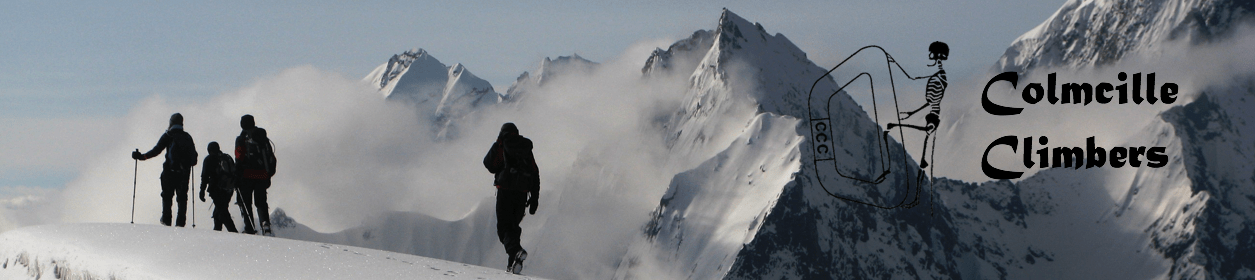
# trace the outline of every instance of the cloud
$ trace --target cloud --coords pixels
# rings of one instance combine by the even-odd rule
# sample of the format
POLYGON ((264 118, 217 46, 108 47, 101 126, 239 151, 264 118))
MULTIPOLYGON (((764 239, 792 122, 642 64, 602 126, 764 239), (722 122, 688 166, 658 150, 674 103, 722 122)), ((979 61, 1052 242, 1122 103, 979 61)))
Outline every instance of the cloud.
MULTIPOLYGON (((152 96, 138 103, 126 116, 110 121, 109 129, 94 130, 80 139, 114 139, 74 151, 82 153, 81 175, 60 190, 17 188, 4 197, 14 202, 4 210, 9 219, 0 225, 5 230, 27 225, 66 222, 128 222, 131 218, 131 193, 135 193, 135 222, 155 224, 160 214, 159 181, 161 157, 136 163, 128 157, 132 150, 148 151, 164 131, 170 114, 178 112, 185 116, 185 130, 194 137, 199 154, 204 158, 209 141, 217 141, 229 152, 239 131, 238 118, 245 114, 255 115, 258 125, 267 129, 276 146, 279 165, 269 193, 271 209, 278 207, 309 227, 326 232, 356 226, 366 217, 389 211, 419 212, 446 219, 457 219, 494 194, 491 175, 482 166, 481 160, 503 122, 513 122, 534 142, 546 193, 568 192, 580 196, 616 195, 597 198, 639 208, 623 214, 632 220, 643 219, 658 196, 638 188, 651 187, 660 195, 674 171, 663 171, 659 163, 666 155, 657 121, 676 109, 687 83, 686 76, 641 78, 640 69, 651 50, 667 44, 667 40, 649 40, 629 47, 619 59, 603 63, 594 73, 569 73, 547 82, 545 87, 534 91, 525 102, 491 106, 461 120, 459 139, 437 141, 429 116, 422 116, 409 104, 383 101, 379 94, 358 80, 308 66, 293 67, 243 88, 200 101, 176 103, 163 96, 152 96), (609 181, 616 182, 590 194, 588 184, 609 181), (615 178, 588 177, 586 172, 598 172, 615 178), (628 204, 624 199, 640 199, 628 204)), ((209 225, 209 203, 196 201, 196 223, 209 225)), ((48 139, 54 145, 79 142, 48 139)), ((199 165, 194 180, 199 183, 199 165)))
MULTIPOLYGON (((179 112, 184 115, 186 129, 196 140, 197 150, 203 158, 209 141, 218 141, 227 151, 233 147, 233 138, 239 133, 238 120, 242 114, 254 114, 259 126, 266 127, 277 146, 280 163, 273 187, 271 205, 288 208, 297 213, 328 213, 313 224, 317 229, 340 226, 364 209, 360 205, 375 207, 400 207, 403 196, 390 195, 390 190, 403 190, 407 179, 406 171, 416 166, 415 158, 421 155, 427 129, 411 109, 400 104, 383 102, 378 95, 357 81, 307 66, 288 69, 238 91, 225 93, 199 104, 172 104, 159 96, 148 98, 135 107, 124 119, 125 129, 115 132, 123 139, 115 146, 101 150, 79 178, 70 183, 49 203, 56 204, 50 211, 58 213, 59 219, 50 222, 128 222, 130 181, 135 180, 136 204, 136 220, 142 223, 155 223, 159 214, 159 178, 161 157, 139 163, 138 171, 128 153, 137 148, 143 151, 149 150, 165 129, 169 114, 179 112), (376 188, 380 191, 368 191, 364 188, 376 188)), ((198 205, 199 220, 207 222, 207 202, 198 205)))

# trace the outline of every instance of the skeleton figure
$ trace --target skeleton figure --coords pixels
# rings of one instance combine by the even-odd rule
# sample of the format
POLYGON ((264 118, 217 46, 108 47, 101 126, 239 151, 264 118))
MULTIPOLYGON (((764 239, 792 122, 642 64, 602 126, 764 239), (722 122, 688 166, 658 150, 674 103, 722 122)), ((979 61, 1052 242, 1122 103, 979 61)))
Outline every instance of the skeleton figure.
POLYGON ((925 160, 929 149, 929 141, 932 140, 935 149, 935 140, 932 136, 939 125, 940 103, 943 97, 948 84, 945 71, 942 67, 942 61, 947 59, 949 50, 945 43, 937 41, 929 44, 929 58, 935 62, 929 66, 937 66, 937 71, 933 75, 921 77, 913 77, 906 73, 899 64, 898 66, 906 76, 914 80, 927 78, 927 85, 925 91, 926 103, 917 109, 907 112, 901 112, 899 120, 904 121, 911 117, 923 109, 931 107, 930 111, 925 117, 925 125, 900 124, 894 123, 888 124, 887 129, 892 129, 897 126, 915 129, 926 132, 920 163, 920 168, 927 168, 930 164, 925 160))

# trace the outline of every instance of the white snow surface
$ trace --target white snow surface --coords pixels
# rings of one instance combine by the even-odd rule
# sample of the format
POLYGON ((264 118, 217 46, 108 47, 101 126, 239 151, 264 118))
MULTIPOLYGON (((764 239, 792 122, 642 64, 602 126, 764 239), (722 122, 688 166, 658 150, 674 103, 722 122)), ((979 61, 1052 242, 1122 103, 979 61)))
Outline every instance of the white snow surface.
POLYGON ((794 133, 799 120, 767 113, 756 116, 743 133, 722 152, 700 166, 676 176, 645 231, 629 251, 615 278, 648 278, 666 274, 669 278, 708 279, 721 278, 732 265, 739 250, 756 235, 769 211, 775 203, 781 191, 793 178, 800 165, 800 152, 797 148, 804 138, 794 133))
POLYGON ((502 270, 436 259, 350 246, 186 228, 127 224, 54 224, 27 227, 0 234, 0 256, 3 260, 0 278, 7 279, 536 279, 533 277, 509 274, 502 270))

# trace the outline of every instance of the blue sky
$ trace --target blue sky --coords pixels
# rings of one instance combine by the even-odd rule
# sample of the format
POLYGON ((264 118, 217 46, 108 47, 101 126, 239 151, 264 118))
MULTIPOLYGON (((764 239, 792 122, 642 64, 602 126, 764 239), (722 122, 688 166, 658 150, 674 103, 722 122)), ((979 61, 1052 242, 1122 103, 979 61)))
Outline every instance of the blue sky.
POLYGON ((442 1, 433 4, 410 1, 374 1, 349 3, 330 1, 213 2, 189 1, 14 1, 0 2, 0 73, 0 185, 57 188, 78 176, 92 150, 121 140, 92 135, 105 134, 142 100, 156 95, 175 104, 203 101, 223 92, 239 89, 291 67, 307 65, 353 78, 360 78, 394 54, 413 48, 423 48, 446 64, 461 63, 502 91, 522 72, 534 69, 542 58, 578 54, 593 61, 608 61, 636 42, 682 39, 696 30, 713 28, 723 7, 764 26, 769 32, 785 34, 822 67, 830 67, 858 46, 880 44, 902 60, 917 53, 922 63, 927 44, 933 41, 949 42, 952 52, 946 68, 953 78, 982 74, 1016 37, 1044 21, 1063 1, 799 1, 788 3, 769 1, 685 1, 608 1, 442 1))

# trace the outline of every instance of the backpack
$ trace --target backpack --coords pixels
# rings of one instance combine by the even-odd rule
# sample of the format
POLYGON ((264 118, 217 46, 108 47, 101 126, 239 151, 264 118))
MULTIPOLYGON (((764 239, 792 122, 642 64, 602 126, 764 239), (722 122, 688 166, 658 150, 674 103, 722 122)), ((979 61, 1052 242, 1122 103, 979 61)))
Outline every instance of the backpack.
POLYGON ((273 143, 268 138, 266 132, 263 128, 258 127, 253 129, 250 133, 245 133, 245 149, 244 158, 250 162, 252 167, 264 169, 269 176, 275 175, 275 168, 277 161, 273 151, 273 143))
POLYGON ((539 186, 539 178, 530 167, 534 165, 522 152, 512 151, 505 147, 508 145, 502 144, 501 146, 504 159, 504 167, 497 175, 496 183, 504 188, 525 191, 537 190, 539 186))
POLYGON ((235 188, 235 184, 238 175, 234 160, 227 154, 223 153, 218 155, 219 159, 219 166, 217 170, 215 170, 215 177, 216 183, 214 186, 215 189, 221 191, 233 191, 235 188))
POLYGON ((188 170, 197 164, 198 154, 195 148, 194 142, 190 135, 181 130, 173 130, 166 132, 171 140, 166 153, 166 162, 172 165, 173 170, 181 171, 188 170))

